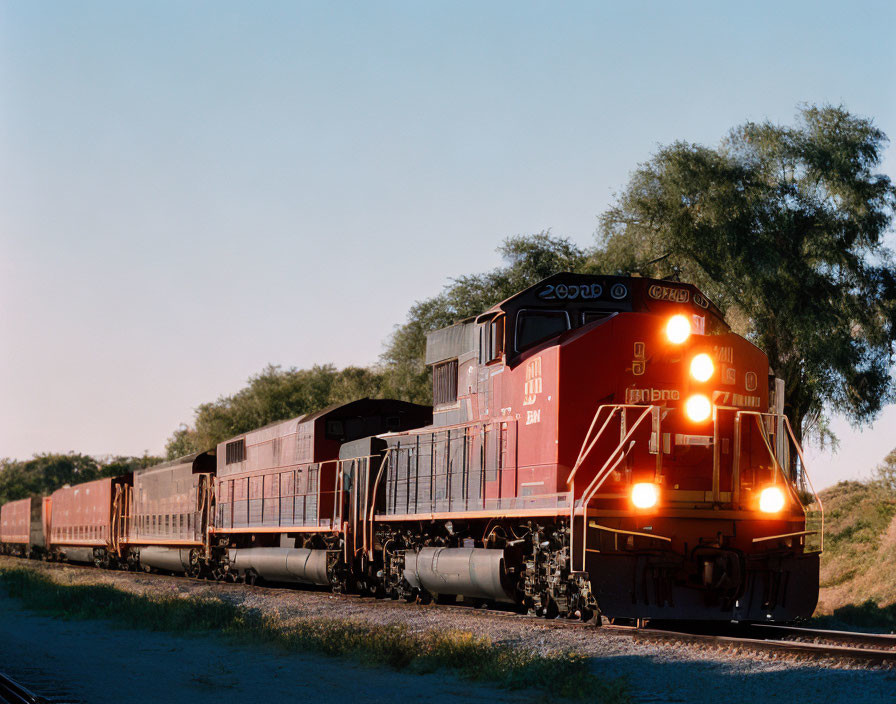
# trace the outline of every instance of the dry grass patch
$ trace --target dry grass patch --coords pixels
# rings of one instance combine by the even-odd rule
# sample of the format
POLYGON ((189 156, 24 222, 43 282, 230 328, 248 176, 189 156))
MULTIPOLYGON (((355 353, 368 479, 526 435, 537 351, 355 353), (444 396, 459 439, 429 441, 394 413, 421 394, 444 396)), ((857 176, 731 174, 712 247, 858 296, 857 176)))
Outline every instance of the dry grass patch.
POLYGON ((576 699, 615 704, 631 701, 627 684, 619 678, 598 678, 587 657, 571 652, 541 654, 492 641, 465 631, 429 631, 418 634, 402 626, 368 625, 328 618, 285 623, 281 618, 253 611, 217 598, 150 597, 126 592, 108 585, 61 585, 45 576, 23 568, 0 569, 0 582, 9 595, 20 600, 26 608, 52 613, 66 619, 108 619, 125 627, 182 634, 217 633, 237 643, 272 645, 290 652, 306 652, 335 657, 348 657, 367 664, 421 673, 445 669, 466 679, 493 683, 508 689, 535 689, 560 699, 576 699))

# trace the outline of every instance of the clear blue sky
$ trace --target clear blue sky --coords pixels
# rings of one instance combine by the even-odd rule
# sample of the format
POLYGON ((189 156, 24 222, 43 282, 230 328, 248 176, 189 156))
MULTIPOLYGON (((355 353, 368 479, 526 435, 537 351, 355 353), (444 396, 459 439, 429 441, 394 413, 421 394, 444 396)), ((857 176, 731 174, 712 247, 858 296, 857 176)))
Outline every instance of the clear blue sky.
MULTIPOLYGON (((635 166, 662 144, 679 139, 715 145, 729 128, 748 119, 791 122, 799 103, 842 103, 896 137, 896 5, 890 2, 514 3, 42 3, 6 1, 0 12, 0 456, 25 457, 38 450, 120 453, 162 452, 165 440, 198 404, 235 391, 267 363, 304 367, 315 363, 370 364, 413 301, 436 293, 448 278, 498 265, 495 248, 505 236, 546 230, 591 245, 598 217, 635 166)), ((891 407, 875 427, 858 436, 839 423, 844 448, 838 457, 818 456, 821 484, 864 472, 896 444, 896 409, 891 407)), ((893 177, 896 152, 891 146, 883 169, 893 177)))

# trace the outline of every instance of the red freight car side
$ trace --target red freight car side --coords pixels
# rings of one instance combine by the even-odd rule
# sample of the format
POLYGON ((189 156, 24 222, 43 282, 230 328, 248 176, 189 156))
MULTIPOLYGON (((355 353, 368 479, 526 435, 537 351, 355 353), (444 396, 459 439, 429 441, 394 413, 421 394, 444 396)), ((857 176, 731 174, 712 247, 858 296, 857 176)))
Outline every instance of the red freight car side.
POLYGON ((54 546, 104 547, 111 539, 112 517, 113 482, 110 477, 99 480, 62 488, 52 494, 52 509, 49 542, 54 546))
POLYGON ((31 499, 27 498, 8 503, 0 507, 0 543, 7 544, 29 544, 30 536, 31 499))

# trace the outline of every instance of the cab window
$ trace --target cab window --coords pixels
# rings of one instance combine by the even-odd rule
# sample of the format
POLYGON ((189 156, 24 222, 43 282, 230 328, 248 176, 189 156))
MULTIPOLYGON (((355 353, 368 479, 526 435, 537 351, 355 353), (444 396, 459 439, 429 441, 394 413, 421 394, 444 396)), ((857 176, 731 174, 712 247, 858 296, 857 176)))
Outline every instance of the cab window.
POLYGON ((521 351, 537 343, 560 334, 570 329, 570 324, 568 312, 559 310, 522 310, 517 315, 516 338, 516 351, 521 351))
POLYGON ((486 364, 501 360, 504 353, 504 323, 505 317, 502 315, 483 325, 480 329, 480 364, 486 364))
POLYGON ((586 325, 593 322, 606 319, 613 315, 613 312, 599 311, 583 311, 581 315, 582 317, 581 325, 586 325))

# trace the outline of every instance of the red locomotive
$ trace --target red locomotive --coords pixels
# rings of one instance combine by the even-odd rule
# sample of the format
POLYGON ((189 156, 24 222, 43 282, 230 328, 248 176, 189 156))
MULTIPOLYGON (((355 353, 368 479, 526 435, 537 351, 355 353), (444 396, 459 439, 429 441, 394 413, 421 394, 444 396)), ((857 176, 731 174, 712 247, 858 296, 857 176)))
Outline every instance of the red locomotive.
MULTIPOLYGON (((426 361, 433 368, 433 409, 397 401, 364 399, 231 438, 211 451, 108 481, 108 533, 97 527, 93 556, 98 563, 139 566, 223 578, 305 583, 403 598, 512 603, 544 615, 589 618, 598 611, 611 618, 743 621, 787 621, 811 615, 817 601, 822 509, 808 481, 800 451, 782 411, 782 393, 761 350, 730 331, 718 310, 693 286, 665 280, 557 274, 477 316, 428 335, 426 361)), ((47 507, 50 555, 88 545, 58 541, 56 499, 47 507)))
POLYGON ((460 593, 468 597, 523 602, 543 615, 588 615, 596 608, 611 617, 646 619, 788 620, 811 615, 817 601, 821 516, 808 514, 802 500, 807 497, 787 471, 790 449, 800 452, 780 410, 769 409, 769 368, 766 355, 745 339, 730 332, 718 310, 692 285, 647 279, 558 274, 506 300, 477 317, 428 335, 427 362, 433 366, 434 426, 386 438, 385 511, 373 517, 368 559, 384 546, 386 583, 396 592, 460 593))

